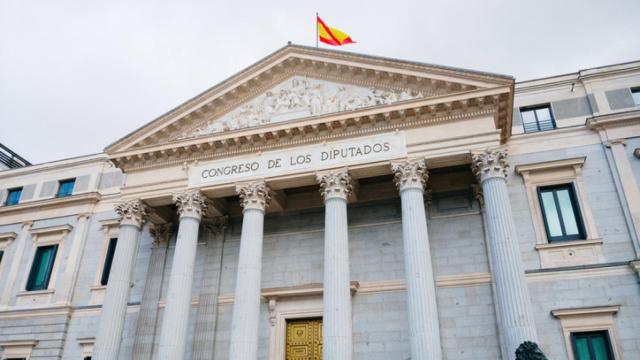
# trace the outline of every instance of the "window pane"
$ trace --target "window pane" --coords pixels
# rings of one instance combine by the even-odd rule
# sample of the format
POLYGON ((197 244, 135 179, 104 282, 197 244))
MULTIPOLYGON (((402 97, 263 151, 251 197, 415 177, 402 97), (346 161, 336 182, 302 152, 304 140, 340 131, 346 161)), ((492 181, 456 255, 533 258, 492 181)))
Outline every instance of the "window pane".
POLYGON ((606 340, 603 335, 599 335, 591 338, 591 344, 594 351, 593 355, 595 356, 595 360, 610 360, 608 349, 608 346, 606 340))
POLYGON ((634 89, 632 93, 633 99, 636 106, 640 106, 640 89, 634 89))
POLYGON ((550 121, 551 119, 551 115, 550 111, 548 107, 544 107, 546 108, 542 108, 536 109, 536 111, 537 117, 539 122, 546 121, 550 121))
POLYGON ((561 212, 563 221, 565 227, 566 235, 578 235, 579 233, 578 227, 570 195, 568 189, 558 190, 557 193, 558 201, 560 205, 561 212))
POLYGON ((42 290, 47 289, 57 248, 57 245, 52 245, 50 246, 43 246, 37 248, 36 252, 29 276, 26 289, 27 291, 42 290))
POLYGON ((46 282, 48 273, 48 265, 51 259, 52 255, 52 248, 46 248, 48 249, 43 249, 43 251, 38 265, 38 269, 34 285, 37 288, 42 288, 46 287, 44 283, 46 282))
POLYGON ((68 180, 62 181, 59 183, 59 187, 57 196, 60 197, 68 196, 72 194, 74 188, 75 180, 76 179, 71 179, 73 180, 68 180))
POLYGON ((596 360, 591 358, 589 351, 588 341, 587 338, 575 338, 574 341, 575 348, 576 354, 575 353, 576 360, 596 360))
POLYGON ((7 195, 6 205, 13 205, 18 204, 21 196, 22 188, 18 189, 15 189, 9 190, 8 197, 7 195))
POLYGON ((535 115, 533 110, 527 110, 529 111, 524 111, 520 114, 522 114, 523 122, 525 124, 535 123, 536 121, 535 115))
POLYGON ((563 235, 559 219, 558 214, 553 196, 553 191, 541 192, 542 203, 544 210, 545 215, 549 234, 552 237, 561 236, 563 235))

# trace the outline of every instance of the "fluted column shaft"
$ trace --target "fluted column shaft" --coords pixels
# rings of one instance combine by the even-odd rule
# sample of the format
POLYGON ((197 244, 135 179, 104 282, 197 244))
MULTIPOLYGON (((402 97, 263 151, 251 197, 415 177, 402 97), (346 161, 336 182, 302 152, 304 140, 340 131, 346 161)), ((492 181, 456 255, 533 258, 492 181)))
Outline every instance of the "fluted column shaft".
POLYGON ((352 358, 353 352, 352 329, 352 316, 350 278, 349 251, 347 214, 347 198, 352 190, 351 180, 346 170, 318 175, 325 204, 324 267, 323 314, 323 358, 327 360, 348 360, 352 358))
POLYGON ((530 300, 528 286, 526 280, 506 182, 506 177, 508 165, 506 161, 506 150, 488 151, 482 154, 474 154, 474 169, 481 183, 484 198, 485 214, 489 239, 489 254, 491 261, 492 273, 495 284, 496 299, 500 331, 505 359, 514 359, 516 348, 525 341, 537 342, 537 335, 530 300))
POLYGON ((125 322, 132 276, 141 228, 146 214, 145 206, 139 201, 135 200, 122 203, 116 206, 116 211, 121 219, 119 228, 117 244, 102 307, 94 351, 93 358, 100 360, 115 360, 119 358, 118 354, 125 322))
POLYGON ((205 197, 198 191, 191 190, 174 196, 180 217, 179 226, 169 282, 161 330, 161 336, 158 360, 173 360, 184 359, 190 314, 195 261, 198 239, 199 226, 202 215, 206 208, 205 197))
POLYGON ((436 297, 436 290, 432 264, 424 203, 424 185, 427 177, 424 160, 415 160, 396 163, 392 163, 392 170, 395 175, 395 180, 400 192, 402 211, 402 226, 407 294, 407 303, 409 326, 409 337, 411 353, 411 359, 422 360, 442 360, 442 355, 436 297))
POLYGON ((260 307, 263 231, 265 210, 271 198, 269 190, 263 182, 239 185, 237 190, 240 196, 243 209, 243 217, 234 301, 232 319, 229 359, 240 360, 256 360, 258 353, 258 336, 260 307))

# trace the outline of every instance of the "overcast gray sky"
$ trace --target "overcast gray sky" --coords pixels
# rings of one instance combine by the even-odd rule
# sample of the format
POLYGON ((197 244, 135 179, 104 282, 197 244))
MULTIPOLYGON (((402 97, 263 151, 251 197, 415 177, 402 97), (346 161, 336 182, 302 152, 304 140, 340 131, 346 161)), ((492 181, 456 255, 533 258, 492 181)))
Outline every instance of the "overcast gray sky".
POLYGON ((349 51, 475 69, 512 75, 521 80, 565 73, 591 67, 640 59, 640 0, 421 1, 379 0, 358 1, 178 1, 0 0, 0 141, 33 163, 38 163, 98 152, 109 144, 291 41, 298 44, 314 45, 316 9, 327 23, 346 32, 359 43, 343 47, 349 51))

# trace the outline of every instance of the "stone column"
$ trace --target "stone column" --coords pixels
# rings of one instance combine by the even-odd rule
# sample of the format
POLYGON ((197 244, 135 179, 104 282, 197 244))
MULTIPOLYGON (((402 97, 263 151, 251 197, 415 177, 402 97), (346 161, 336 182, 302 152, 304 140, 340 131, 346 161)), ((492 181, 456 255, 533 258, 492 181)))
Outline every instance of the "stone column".
POLYGON ((145 205, 139 200, 131 200, 119 204, 114 208, 120 219, 117 244, 102 307, 93 358, 99 360, 115 360, 119 358, 118 354, 125 322, 133 270, 141 229, 147 215, 145 205))
POLYGON ((233 310, 229 359, 240 360, 256 360, 258 355, 258 337, 261 285, 261 274, 263 239, 264 214, 271 200, 270 190, 263 181, 238 185, 237 190, 243 210, 243 218, 233 310))
POLYGON ((531 306, 528 287, 523 268, 521 255, 507 188, 507 152, 503 149, 497 150, 487 150, 481 153, 473 154, 472 168, 481 184, 484 197, 485 215, 488 233, 488 245, 492 275, 495 285, 495 295, 504 359, 514 359, 517 347, 524 341, 538 342, 531 306))
POLYGON ((206 210, 206 198, 197 190, 190 190, 174 196, 180 219, 168 288, 161 330, 160 346, 158 354, 158 360, 173 360, 184 359, 190 314, 195 260, 198 241, 198 234, 201 217, 206 210))
POLYGON ((392 171, 395 175, 395 182, 399 190, 402 204, 402 221, 407 297, 411 359, 422 360, 442 360, 442 355, 436 297, 436 290, 431 257, 424 202, 424 187, 428 176, 424 160, 414 160, 392 163, 392 171))
POLYGON ((324 199, 325 207, 324 281, 323 302, 323 358, 329 360, 351 360, 353 354, 352 331, 352 315, 350 281, 349 249, 347 213, 347 198, 353 190, 351 179, 346 169, 319 174, 317 178, 320 185, 320 191, 324 199))

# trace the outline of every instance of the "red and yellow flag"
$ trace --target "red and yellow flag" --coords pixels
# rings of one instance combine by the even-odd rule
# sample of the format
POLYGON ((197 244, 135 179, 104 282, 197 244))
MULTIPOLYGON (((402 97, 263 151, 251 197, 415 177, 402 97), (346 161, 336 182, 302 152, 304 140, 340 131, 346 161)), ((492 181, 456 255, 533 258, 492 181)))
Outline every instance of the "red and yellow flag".
POLYGON ((350 37, 350 36, 338 29, 327 26, 321 18, 317 15, 317 23, 319 40, 324 43, 335 46, 340 46, 352 43, 356 43, 350 37))

